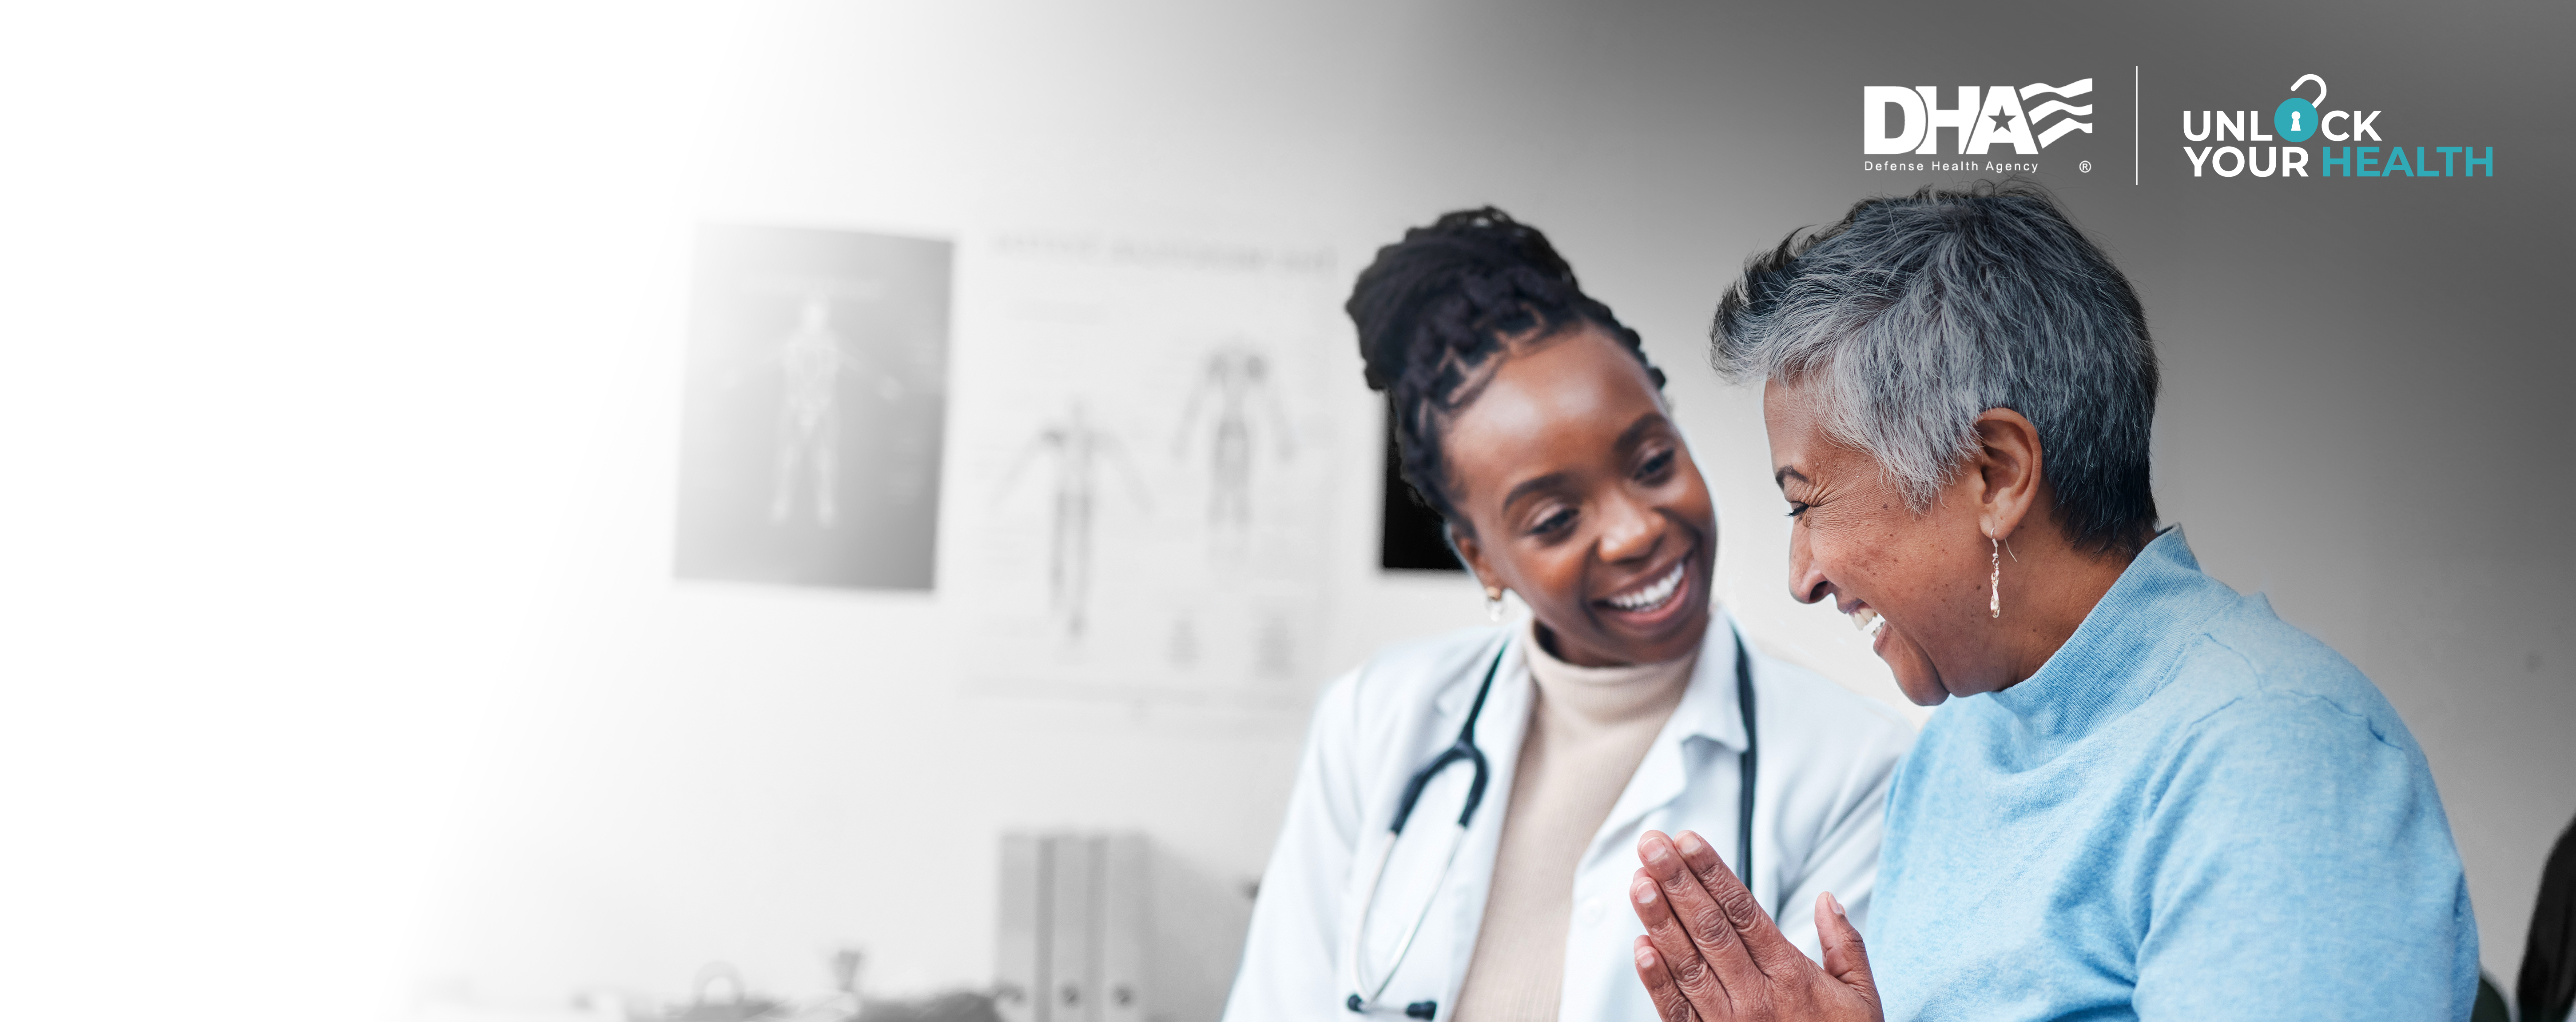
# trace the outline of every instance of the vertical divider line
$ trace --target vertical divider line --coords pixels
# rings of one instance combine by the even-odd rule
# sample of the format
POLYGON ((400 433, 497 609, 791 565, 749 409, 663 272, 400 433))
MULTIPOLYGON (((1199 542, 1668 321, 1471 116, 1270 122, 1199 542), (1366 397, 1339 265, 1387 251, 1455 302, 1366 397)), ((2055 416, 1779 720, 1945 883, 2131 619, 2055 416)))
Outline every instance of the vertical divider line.
POLYGON ((2133 87, 2132 91, 2133 103, 2133 186, 2140 186, 2140 122, 2141 102, 2139 93, 2142 79, 2141 66, 2133 66, 2133 87))

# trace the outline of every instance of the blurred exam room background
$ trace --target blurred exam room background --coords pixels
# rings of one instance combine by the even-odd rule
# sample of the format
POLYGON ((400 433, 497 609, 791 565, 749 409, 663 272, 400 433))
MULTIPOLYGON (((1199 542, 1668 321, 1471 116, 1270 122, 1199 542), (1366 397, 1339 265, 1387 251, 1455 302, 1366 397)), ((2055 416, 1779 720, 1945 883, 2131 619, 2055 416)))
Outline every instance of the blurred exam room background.
POLYGON ((2557 596, 2574 579, 2567 120, 2554 97, 2572 15, 2565 5, 1550 4, 1396 3, 188 5, 22 8, 0 17, 1 237, 0 675, 8 695, 0 948, 30 1002, 252 1018, 665 1016, 702 996, 918 998, 992 984, 1008 939, 1008 847, 1056 834, 1134 840, 1211 902, 1243 901, 1274 840, 1313 694, 1384 642, 1484 620, 1477 591, 1455 573, 1383 567, 1383 431, 1338 305, 1374 249, 1445 210, 1492 202, 1549 232, 1592 290, 1642 333, 1721 506, 1720 597, 1772 651, 1920 718, 1841 618, 1785 595, 1785 537, 1754 392, 1721 386, 1703 366, 1708 313, 1742 258, 1865 197, 1993 174, 1864 171, 1852 108, 1862 86, 2095 81, 2091 172, 2048 149, 2039 174, 2138 285, 2165 365, 2155 489, 2212 572, 2349 656, 2383 688, 2429 754, 2469 874, 2487 971, 2511 985, 2543 855, 2576 806, 2576 651, 2557 596), (2170 123, 2178 110, 2269 110, 2308 72, 2402 143, 2495 145, 2493 178, 2359 181, 2194 178, 2170 123))

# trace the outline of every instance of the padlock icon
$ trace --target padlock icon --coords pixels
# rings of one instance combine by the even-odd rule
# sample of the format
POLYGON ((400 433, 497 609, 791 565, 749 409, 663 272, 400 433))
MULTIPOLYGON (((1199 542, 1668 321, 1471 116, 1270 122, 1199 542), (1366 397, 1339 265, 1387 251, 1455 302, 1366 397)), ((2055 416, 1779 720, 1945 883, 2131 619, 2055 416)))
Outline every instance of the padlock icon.
POLYGON ((2326 84, 2320 76, 2311 74, 2300 77, 2292 86, 2293 93, 2313 79, 2318 85, 2320 92, 2315 102, 2294 95, 2281 103, 2275 110, 2274 119, 2275 133, 2284 141, 2293 143, 2306 141, 2318 130, 2320 116, 2317 104, 2323 102, 2327 93, 2326 84))

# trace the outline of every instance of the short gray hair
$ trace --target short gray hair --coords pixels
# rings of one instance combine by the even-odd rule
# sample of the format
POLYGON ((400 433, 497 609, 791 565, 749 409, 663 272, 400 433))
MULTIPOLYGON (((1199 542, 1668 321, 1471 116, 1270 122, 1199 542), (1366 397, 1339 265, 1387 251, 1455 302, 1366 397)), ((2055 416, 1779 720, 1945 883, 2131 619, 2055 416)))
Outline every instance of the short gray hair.
POLYGON ((1822 230, 1794 232, 1775 249, 1755 256, 1720 302, 1712 331, 1712 365, 1730 380, 1818 384, 1833 437, 1869 453, 1919 514, 1976 449, 1974 419, 1989 408, 2011 408, 2031 420, 2040 432, 2044 470, 2070 537, 2082 549, 2136 551, 2153 536, 2156 519, 2148 457, 2159 370, 2141 307, 2127 280, 2036 185, 2012 181, 1862 201, 1840 222, 1822 230))

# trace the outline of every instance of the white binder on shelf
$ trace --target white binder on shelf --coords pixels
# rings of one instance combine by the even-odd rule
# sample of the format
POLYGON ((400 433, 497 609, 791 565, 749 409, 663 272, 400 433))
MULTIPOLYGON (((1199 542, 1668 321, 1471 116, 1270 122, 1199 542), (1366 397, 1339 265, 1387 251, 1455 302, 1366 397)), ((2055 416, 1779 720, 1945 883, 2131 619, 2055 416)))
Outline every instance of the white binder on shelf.
POLYGON ((1064 833, 1050 838, 1052 870, 1049 952, 1051 993, 1041 1022, 1099 1022, 1099 1006, 1094 987, 1099 971, 1096 949, 1098 878, 1100 838, 1064 833))
POLYGON ((1005 834, 1001 843, 996 953, 995 1007, 1003 1022, 1040 1022, 1045 1018, 1043 993, 1049 989, 1047 965, 1049 930, 1046 910, 1050 907, 1051 865, 1046 839, 1030 834, 1005 834))
POLYGON ((1153 948, 1150 846, 1143 834, 1112 834, 1100 840, 1100 908, 1097 946, 1101 968, 1096 987, 1101 1001, 1100 1022, 1147 1022, 1148 969, 1153 948))

